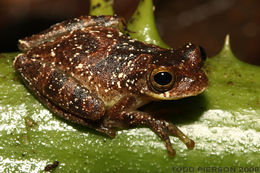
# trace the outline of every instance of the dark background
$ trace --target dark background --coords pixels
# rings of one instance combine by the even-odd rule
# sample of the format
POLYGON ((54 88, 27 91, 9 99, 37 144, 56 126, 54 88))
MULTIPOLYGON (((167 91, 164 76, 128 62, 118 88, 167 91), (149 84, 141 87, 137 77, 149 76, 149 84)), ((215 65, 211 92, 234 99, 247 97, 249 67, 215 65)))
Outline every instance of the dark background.
MULTIPOLYGON (((260 65, 260 0, 198 0, 194 1, 188 0, 153 0, 156 7, 155 14, 158 29, 164 41, 174 48, 180 47, 187 42, 192 42, 201 45, 206 51, 209 56, 214 56, 220 51, 226 34, 230 34, 232 50, 237 57, 242 60, 252 64, 260 65)), ((53 24, 66 19, 88 14, 89 8, 89 0, 0 0, 0 40, 1 38, 0 52, 7 52, 18 51, 16 44, 18 39, 39 32, 53 24)), ((115 0, 115 12, 119 15, 129 19, 138 4, 139 0, 115 0)))

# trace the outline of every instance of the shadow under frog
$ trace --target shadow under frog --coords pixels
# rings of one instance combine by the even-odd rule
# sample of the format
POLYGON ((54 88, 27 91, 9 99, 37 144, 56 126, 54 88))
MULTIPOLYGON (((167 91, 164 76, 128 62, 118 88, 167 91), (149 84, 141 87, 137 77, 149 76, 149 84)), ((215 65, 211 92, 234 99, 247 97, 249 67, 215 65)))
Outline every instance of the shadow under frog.
POLYGON ((167 101, 169 100, 157 102, 152 102, 140 108, 141 111, 147 112, 151 115, 157 118, 167 120, 174 123, 175 124, 189 124, 198 120, 203 113, 204 112, 209 109, 208 108, 208 103, 204 94, 200 94, 200 95, 192 97, 185 98, 178 100, 173 100, 167 101))
POLYGON ((142 106, 153 101, 170 100, 177 100, 183 98, 197 95, 204 91, 208 85, 208 79, 202 69, 204 57, 204 53, 201 48, 189 43, 178 49, 174 50, 161 48, 157 46, 141 42, 124 35, 121 31, 124 26, 123 19, 115 16, 84 16, 59 23, 40 33, 20 40, 18 46, 24 53, 18 55, 14 61, 14 67, 21 76, 24 82, 27 86, 42 103, 50 110, 59 116, 71 122, 92 128, 113 138, 116 134, 116 129, 121 128, 127 128, 135 126, 143 126, 148 127, 156 133, 165 143, 169 156, 175 156, 175 151, 172 146, 169 136, 176 136, 190 149, 194 148, 195 143, 184 134, 173 124, 143 111, 137 110, 142 106))

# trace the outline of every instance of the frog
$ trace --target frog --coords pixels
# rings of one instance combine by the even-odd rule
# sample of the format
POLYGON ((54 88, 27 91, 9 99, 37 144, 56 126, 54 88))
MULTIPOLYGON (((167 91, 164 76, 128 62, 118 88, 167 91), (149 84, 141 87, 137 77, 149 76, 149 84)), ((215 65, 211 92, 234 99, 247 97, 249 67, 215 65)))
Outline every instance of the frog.
POLYGON ((22 53, 18 54, 15 58, 14 63, 14 67, 21 78, 23 82, 35 97, 52 112, 58 116, 66 120, 97 131, 114 139, 118 130, 132 128, 140 126, 150 128, 165 144, 169 156, 173 157, 176 153, 169 136, 177 137, 185 144, 188 149, 193 149, 196 143, 187 136, 175 125, 171 122, 158 118, 146 112, 140 110, 139 108, 151 102, 167 100, 176 100, 187 97, 199 95, 208 87, 208 79, 206 74, 202 69, 206 56, 204 50, 199 46, 189 43, 177 49, 168 49, 136 40, 130 37, 126 31, 127 29, 123 18, 116 16, 83 16, 58 23, 43 31, 37 34, 32 35, 18 41, 18 46, 22 53))

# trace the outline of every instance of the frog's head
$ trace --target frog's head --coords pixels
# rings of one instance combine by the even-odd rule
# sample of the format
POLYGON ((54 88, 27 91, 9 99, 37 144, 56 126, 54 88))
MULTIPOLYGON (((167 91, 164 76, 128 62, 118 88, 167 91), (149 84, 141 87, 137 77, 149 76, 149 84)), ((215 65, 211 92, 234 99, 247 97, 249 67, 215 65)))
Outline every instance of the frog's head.
POLYGON ((208 85, 208 78, 202 70, 203 61, 206 59, 206 55, 202 48, 189 43, 182 47, 176 50, 165 50, 158 53, 158 56, 153 56, 150 60, 149 67, 147 75, 147 85, 149 89, 145 91, 145 94, 155 99, 164 100, 174 100, 190 96, 193 96, 197 95, 206 89, 208 85))

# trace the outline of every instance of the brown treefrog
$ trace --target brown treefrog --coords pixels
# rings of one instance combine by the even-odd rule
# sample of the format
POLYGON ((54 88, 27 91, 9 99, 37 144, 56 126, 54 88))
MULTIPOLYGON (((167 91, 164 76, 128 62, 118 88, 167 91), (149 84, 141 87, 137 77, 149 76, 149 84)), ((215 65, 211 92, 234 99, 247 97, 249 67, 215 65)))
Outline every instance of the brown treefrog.
POLYGON ((19 47, 24 53, 18 55, 14 62, 14 67, 20 74, 24 82, 32 91, 40 101, 56 114, 70 121, 95 129, 112 137, 115 137, 116 128, 124 128, 139 125, 146 126, 153 130, 166 144, 167 151, 170 156, 174 156, 175 152, 169 138, 169 134, 178 137, 191 150, 194 146, 194 141, 185 136, 176 126, 171 123, 164 120, 157 119, 147 113, 136 110, 145 104, 152 101, 165 100, 174 100, 186 97, 198 95, 208 86, 208 79, 205 74, 201 69, 203 63, 204 55, 200 48, 190 43, 176 50, 160 48, 160 47, 135 40, 122 33, 125 24, 121 18, 114 16, 83 16, 78 18, 59 23, 38 34, 19 40, 19 47))

